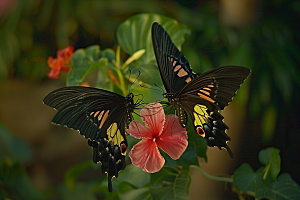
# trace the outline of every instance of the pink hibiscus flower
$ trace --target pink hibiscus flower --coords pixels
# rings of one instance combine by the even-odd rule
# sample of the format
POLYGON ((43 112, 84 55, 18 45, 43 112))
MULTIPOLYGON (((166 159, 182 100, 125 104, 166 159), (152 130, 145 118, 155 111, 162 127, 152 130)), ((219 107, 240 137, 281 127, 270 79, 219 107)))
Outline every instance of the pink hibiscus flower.
POLYGON ((132 121, 127 132, 132 136, 138 139, 143 139, 134 146, 129 153, 129 157, 131 158, 132 164, 140 168, 149 173, 154 173, 158 171, 164 166, 165 160, 158 150, 158 147, 168 154, 171 158, 175 160, 179 158, 183 153, 186 149, 188 144, 187 137, 188 139, 187 133, 185 129, 181 127, 177 118, 173 115, 165 116, 164 111, 160 103, 151 103, 146 106, 147 107, 142 109, 140 113, 142 121, 144 122, 146 126, 136 121, 132 121))

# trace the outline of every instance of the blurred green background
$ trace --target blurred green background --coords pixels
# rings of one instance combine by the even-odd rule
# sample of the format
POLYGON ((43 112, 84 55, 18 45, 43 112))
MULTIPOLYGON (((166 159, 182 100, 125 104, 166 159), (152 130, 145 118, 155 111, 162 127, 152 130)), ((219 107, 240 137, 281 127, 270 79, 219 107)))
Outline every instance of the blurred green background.
MULTIPOLYGON (((209 148, 207 170, 217 170, 210 173, 232 173, 241 163, 248 162, 256 169, 260 166, 256 156, 261 149, 270 146, 280 149, 282 162, 281 171, 290 173, 293 179, 300 184, 300 132, 299 117, 300 55, 299 41, 300 27, 300 1, 292 0, 274 0, 270 1, 248 0, 193 1, 121 0, 66 0, 62 1, 30 0, 0 0, 0 157, 21 162, 26 170, 32 183, 38 190, 49 191, 58 190, 67 168, 91 158, 91 150, 79 134, 74 131, 51 125, 51 120, 55 112, 42 104, 43 97, 52 90, 65 85, 64 77, 51 81, 47 76, 47 56, 55 56, 57 50, 71 45, 76 49, 99 43, 102 49, 109 48, 117 49, 116 29, 123 21, 136 14, 143 13, 155 13, 174 18, 191 29, 191 33, 181 48, 195 72, 204 72, 220 65, 241 65, 252 69, 251 75, 242 86, 233 102, 224 111, 225 121, 230 127, 228 133, 232 140, 229 144, 236 154, 236 159, 232 160, 222 151, 209 148)), ((191 199, 197 199, 200 192, 204 199, 217 199, 221 196, 225 199, 235 199, 234 193, 224 192, 222 186, 208 183, 198 175, 192 173, 191 199)), ((98 169, 80 175, 80 180, 87 180, 95 176, 103 176, 98 169)), ((53 199, 61 197, 55 191, 53 199)), ((123 51, 123 58, 127 56, 123 51)))

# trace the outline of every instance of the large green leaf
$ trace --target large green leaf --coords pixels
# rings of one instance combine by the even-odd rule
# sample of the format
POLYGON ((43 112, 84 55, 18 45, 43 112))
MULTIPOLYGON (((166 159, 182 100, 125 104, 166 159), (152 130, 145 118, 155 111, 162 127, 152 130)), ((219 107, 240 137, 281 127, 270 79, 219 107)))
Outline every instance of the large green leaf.
MULTIPOLYGON (((175 170, 171 168, 169 168, 165 169, 168 171, 162 171, 165 173, 152 174, 150 175, 154 176, 154 180, 158 179, 163 183, 163 187, 157 188, 152 188, 151 191, 153 198, 157 200, 168 199, 181 200, 185 200, 189 199, 189 189, 191 181, 191 178, 189 172, 189 167, 185 167, 187 168, 183 168, 180 170, 175 170), (159 175, 163 176, 163 178, 159 179, 158 174, 159 175)), ((153 183, 157 186, 161 185, 157 182, 151 181, 153 185, 153 183)), ((152 177, 151 178, 153 181, 152 177)))
POLYGON ((269 169, 269 173, 272 179, 275 180, 277 177, 280 171, 281 159, 279 154, 280 150, 272 147, 270 147, 266 149, 260 151, 259 155, 259 159, 262 164, 265 165, 270 165, 269 169))
MULTIPOLYGON (((123 171, 119 172, 118 178, 116 178, 112 180, 113 192, 114 192, 118 191, 118 187, 122 187, 123 182, 126 182, 133 186, 131 187, 138 188, 142 187, 145 185, 150 182, 150 174, 145 172, 141 169, 132 165, 128 165, 123 171)), ((100 184, 102 185, 106 187, 107 187, 107 178, 100 184)))
POLYGON ((120 45, 125 52, 130 55, 141 49, 145 49, 146 53, 139 59, 139 63, 147 64, 154 61, 155 63, 155 58, 152 45, 151 32, 151 27, 153 22, 157 22, 161 24, 170 35, 175 45, 178 47, 184 42, 184 35, 190 33, 189 29, 187 29, 184 25, 180 24, 174 19, 156 14, 139 14, 130 18, 125 21, 118 27, 117 32, 117 38, 120 45))
POLYGON ((271 187, 258 189, 256 193, 256 198, 259 199, 265 199, 265 198, 273 200, 293 200, 300 199, 300 188, 298 184, 294 181, 293 180, 289 174, 283 173, 285 174, 281 174, 271 187))
POLYGON ((92 46, 88 47, 85 49, 77 49, 73 54, 71 58, 72 64, 72 68, 67 78, 67 86, 79 85, 81 84, 88 73, 95 69, 105 67, 107 66, 108 60, 107 58, 103 57, 99 59, 100 54, 100 48, 97 44, 92 46))
POLYGON ((152 200, 152 195, 151 197, 150 189, 148 188, 142 187, 144 188, 139 188, 137 189, 132 187, 131 184, 130 184, 126 182, 121 182, 119 188, 121 190, 123 190, 123 192, 120 191, 119 198, 122 200, 134 199, 135 200, 152 200))
POLYGON ((234 184, 241 190, 244 192, 251 191, 256 191, 257 189, 267 187, 267 183, 263 180, 264 171, 264 167, 261 168, 255 172, 254 171, 250 165, 246 163, 244 163, 234 172, 234 176, 233 181, 234 179, 234 184))
POLYGON ((26 172, 24 168, 21 164, 17 162, 12 162, 10 159, 6 158, 0 161, 0 181, 1 185, 0 192, 1 190, 0 195, 11 199, 15 199, 32 200, 41 199, 44 197, 42 193, 38 190, 35 188, 26 172))

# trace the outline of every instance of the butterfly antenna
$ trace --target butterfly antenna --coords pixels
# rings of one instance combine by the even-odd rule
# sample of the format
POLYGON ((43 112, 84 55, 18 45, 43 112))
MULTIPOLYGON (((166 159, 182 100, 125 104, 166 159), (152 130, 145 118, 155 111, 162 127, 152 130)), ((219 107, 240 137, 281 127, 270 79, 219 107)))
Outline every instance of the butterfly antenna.
POLYGON ((162 90, 157 90, 157 89, 145 86, 144 86, 140 84, 140 88, 141 87, 148 89, 154 90, 156 91, 160 91, 162 90))
POLYGON ((129 72, 129 75, 127 85, 128 94, 129 92, 128 87, 130 79, 131 74, 131 70, 129 69, 128 68, 129 72))
POLYGON ((163 88, 162 88, 155 83, 154 82, 154 86, 158 87, 161 91, 163 94, 164 92, 163 88))
MULTIPOLYGON (((133 82, 128 90, 128 94, 129 93, 131 88, 137 80, 141 73, 142 72, 138 71, 140 73, 138 75, 133 82)), ((129 79, 128 80, 129 82, 129 79)))

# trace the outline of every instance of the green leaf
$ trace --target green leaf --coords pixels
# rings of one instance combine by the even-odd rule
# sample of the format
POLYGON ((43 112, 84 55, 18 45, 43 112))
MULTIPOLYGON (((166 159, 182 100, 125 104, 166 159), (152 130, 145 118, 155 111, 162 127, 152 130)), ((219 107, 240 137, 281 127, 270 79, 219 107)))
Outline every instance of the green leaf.
POLYGON ((5 156, 9 157, 14 160, 22 162, 29 161, 32 157, 32 151, 30 147, 26 142, 26 141, 21 138, 19 138, 13 134, 1 123, 0 124, 0 157, 4 157, 5 156))
POLYGON ((170 179, 170 178, 174 180, 175 181, 167 181, 164 185, 164 187, 151 189, 151 191, 153 198, 157 200, 166 199, 185 200, 189 199, 189 189, 191 181, 191 178, 189 174, 189 167, 185 167, 187 168, 182 168, 181 170, 177 170, 177 173, 172 173, 172 171, 170 171, 169 176, 165 176, 164 181, 170 179))
MULTIPOLYGON (((147 84, 151 87, 157 89, 155 90, 160 90, 160 89, 154 86, 154 83, 160 86, 163 86, 159 72, 158 67, 154 64, 145 65, 143 64, 132 64, 134 63, 130 64, 128 68, 132 71, 131 78, 135 79, 139 73, 140 70, 140 75, 138 78, 138 80, 143 82, 143 83, 147 84)), ((160 91, 160 98, 162 98, 162 95, 163 91, 160 91)), ((143 90, 148 90, 144 88, 143 88, 143 90)), ((155 101, 158 99, 154 100, 155 101)))
POLYGON ((104 49, 103 51, 100 51, 100 57, 104 57, 109 58, 107 59, 111 62, 116 60, 116 56, 114 50, 109 48, 106 48, 108 49, 104 49))
POLYGON ((17 199, 30 200, 41 199, 43 198, 43 194, 38 190, 35 187, 32 183, 24 168, 21 164, 17 162, 12 162, 9 158, 5 158, 0 161, 0 177, 1 189, 3 189, 7 191, 3 191, 1 195, 9 194, 10 195, 6 198, 17 199))
POLYGON ((131 199, 138 200, 152 200, 152 195, 151 197, 150 189, 148 188, 140 188, 136 189, 131 186, 132 185, 126 182, 121 182, 119 188, 121 190, 123 190, 123 192, 120 191, 120 192, 119 196, 120 200, 127 200, 131 199))
POLYGON ((155 58, 152 45, 151 32, 151 27, 153 22, 157 22, 161 24, 166 30, 171 37, 173 42, 177 47, 181 45, 184 41, 184 35, 191 33, 184 25, 180 24, 174 19, 159 15, 155 14, 139 14, 130 18, 125 21, 118 27, 117 32, 117 38, 119 43, 122 48, 127 54, 131 55, 137 51, 142 49, 146 49, 146 52, 139 61, 139 63, 147 64, 156 59, 155 58))
POLYGON ((175 179, 178 172, 178 169, 177 169, 173 167, 168 167, 164 166, 161 170, 155 173, 152 173, 150 177, 150 183, 153 188, 160 188, 164 186, 164 183, 169 182, 174 182, 175 179))
POLYGON ((259 156, 259 161, 264 165, 270 165, 269 174, 270 172, 270 177, 274 180, 276 179, 280 171, 281 159, 279 154, 281 150, 271 147, 268 148, 260 151, 259 156))
POLYGON ((258 189, 262 188, 267 187, 267 184, 263 179, 264 172, 264 168, 261 168, 255 172, 254 171, 250 165, 246 163, 243 163, 234 173, 234 178, 233 176, 234 183, 238 188, 244 192, 251 191, 255 191, 258 189))
POLYGON ((99 59, 100 51, 100 46, 98 45, 92 45, 90 46, 85 49, 87 56, 91 56, 95 62, 96 61, 99 59))
POLYGON ((73 166, 66 171, 64 177, 64 181, 66 185, 70 190, 73 189, 75 184, 76 180, 81 173, 88 168, 93 165, 92 161, 86 161, 79 164, 73 166))
POLYGON ((72 190, 65 188, 62 192, 61 190, 62 195, 62 199, 65 200, 83 200, 81 199, 88 200, 95 200, 97 199, 95 195, 91 186, 85 183, 77 182, 76 182, 73 189, 70 189, 72 190))
POLYGON ((108 91, 113 91, 113 83, 111 79, 108 75, 108 65, 103 66, 105 67, 99 68, 97 75, 97 78, 96 87, 103 89, 110 90, 108 91))
MULTIPOLYGON (((160 91, 144 88, 138 85, 134 85, 131 87, 131 91, 134 95, 135 93, 135 98, 139 98, 141 99, 142 97, 137 95, 143 94, 143 99, 147 101, 148 102, 155 102, 159 99, 162 99, 162 92, 160 91)), ((159 88, 155 87, 153 88, 157 89, 159 88)))
POLYGON ((67 78, 67 86, 78 85, 80 85, 83 81, 87 74, 93 70, 107 66, 108 60, 107 58, 100 58, 99 60, 100 52, 100 48, 97 44, 92 46, 88 47, 85 49, 77 49, 73 54, 71 57, 72 64, 72 68, 67 78))
POLYGON ((293 180, 289 174, 283 173, 285 174, 281 174, 271 187, 258 189, 256 193, 256 198, 259 199, 267 198, 273 200, 293 200, 300 199, 300 188, 298 184, 293 180))
MULTIPOLYGON (((122 182, 126 182, 132 185, 133 187, 138 188, 142 187, 150 182, 150 174, 145 172, 141 169, 132 165, 128 165, 123 171, 119 172, 118 178, 113 179, 112 182, 113 188, 113 192, 114 192, 118 191, 118 187, 121 187, 122 182)), ((107 187, 107 178, 100 184, 107 187)))

